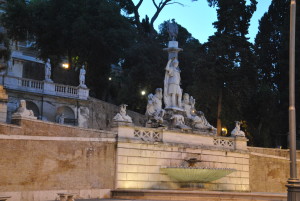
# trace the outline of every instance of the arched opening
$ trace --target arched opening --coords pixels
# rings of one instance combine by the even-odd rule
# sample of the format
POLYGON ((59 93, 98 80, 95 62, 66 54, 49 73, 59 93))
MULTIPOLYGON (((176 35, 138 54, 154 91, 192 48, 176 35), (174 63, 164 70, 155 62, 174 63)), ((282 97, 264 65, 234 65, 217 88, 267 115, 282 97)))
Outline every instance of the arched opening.
POLYGON ((77 125, 77 120, 75 118, 75 114, 74 112, 70 107, 66 106, 62 106, 58 108, 57 107, 56 117, 56 121, 57 123, 61 123, 61 120, 60 122, 59 117, 61 117, 63 114, 63 124, 72 125, 77 125))
POLYGON ((38 118, 39 120, 40 118, 40 112, 38 107, 34 102, 30 101, 26 101, 26 107, 28 110, 32 110, 34 114, 34 116, 38 118))

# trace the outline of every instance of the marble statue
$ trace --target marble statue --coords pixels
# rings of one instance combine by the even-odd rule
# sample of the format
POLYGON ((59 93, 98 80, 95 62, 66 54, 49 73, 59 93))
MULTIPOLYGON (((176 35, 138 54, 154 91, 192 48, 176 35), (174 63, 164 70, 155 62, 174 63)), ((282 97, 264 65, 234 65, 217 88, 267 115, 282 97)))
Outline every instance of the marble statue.
POLYGON ((32 110, 28 110, 26 107, 26 101, 24 100, 20 100, 19 106, 16 111, 12 116, 12 118, 17 117, 22 117, 34 119, 37 119, 37 117, 35 117, 33 112, 32 110))
POLYGON ((147 124, 157 123, 158 125, 156 126, 159 126, 163 124, 163 117, 165 113, 165 110, 162 109, 162 90, 161 88, 157 88, 155 91, 155 95, 152 94, 152 93, 148 95, 148 100, 146 114, 148 120, 147 124))
POLYGON ((172 19, 172 22, 168 22, 168 30, 169 38, 171 41, 175 41, 177 37, 178 33, 178 26, 174 19, 172 19))
POLYGON ((189 126, 185 125, 184 116, 179 114, 175 114, 169 119, 173 121, 173 123, 174 127, 179 128, 185 130, 190 130, 191 128, 189 126))
POLYGON ((178 66, 179 63, 177 59, 174 57, 167 62, 164 82, 164 99, 165 107, 168 108, 181 108, 182 89, 180 87, 180 83, 181 79, 180 76, 180 72, 181 72, 178 66))
POLYGON ((237 121, 235 121, 235 125, 236 123, 234 130, 232 130, 231 135, 232 136, 234 136, 245 137, 245 133, 242 131, 240 129, 241 122, 237 121))
POLYGON ((45 64, 45 80, 49 82, 52 82, 51 77, 51 66, 50 59, 48 58, 46 63, 45 64))
POLYGON ((186 114, 187 118, 191 120, 192 122, 193 127, 197 129, 203 129, 216 130, 216 128, 215 128, 211 125, 209 123, 206 119, 203 112, 199 111, 196 111, 195 106, 195 99, 191 96, 190 98, 189 94, 185 93, 183 96, 182 107, 186 114))
POLYGON ((86 87, 85 82, 85 78, 86 72, 84 64, 80 70, 79 81, 80 82, 79 86, 84 87, 86 87))
POLYGON ((65 117, 63 112, 62 114, 58 115, 57 114, 56 121, 56 122, 60 124, 64 124, 64 121, 65 117))
POLYGON ((117 112, 117 114, 113 119, 114 121, 119 122, 123 122, 132 123, 132 118, 126 114, 126 107, 129 105, 123 104, 120 105, 120 110, 118 114, 117 112))

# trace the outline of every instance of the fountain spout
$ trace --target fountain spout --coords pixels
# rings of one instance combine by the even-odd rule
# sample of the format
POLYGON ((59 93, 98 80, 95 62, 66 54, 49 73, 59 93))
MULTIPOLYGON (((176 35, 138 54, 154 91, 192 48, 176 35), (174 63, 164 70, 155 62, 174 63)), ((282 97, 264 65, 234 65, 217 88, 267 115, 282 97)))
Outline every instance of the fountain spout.
POLYGON ((201 162, 203 161, 196 159, 198 158, 192 158, 188 159, 183 160, 188 163, 188 167, 195 167, 195 165, 197 162, 201 162))

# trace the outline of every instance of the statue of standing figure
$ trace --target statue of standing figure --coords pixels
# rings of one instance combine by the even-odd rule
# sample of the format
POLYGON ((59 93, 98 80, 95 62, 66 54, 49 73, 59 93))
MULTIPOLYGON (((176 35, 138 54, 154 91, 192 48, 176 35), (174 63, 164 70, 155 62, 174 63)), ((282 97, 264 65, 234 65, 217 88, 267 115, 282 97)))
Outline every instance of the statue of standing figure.
POLYGON ((216 128, 215 128, 211 125, 209 123, 206 119, 203 112, 199 111, 196 111, 195 106, 195 99, 191 96, 190 98, 189 94, 185 93, 183 96, 182 108, 183 108, 186 113, 187 118, 191 120, 194 127, 194 128, 199 129, 203 129, 216 130, 216 128))
POLYGON ((80 68, 79 82, 80 82, 79 86, 84 87, 86 87, 85 82, 85 76, 86 72, 85 67, 83 64, 81 70, 80 68))
POLYGON ((51 77, 51 66, 50 59, 48 58, 46 63, 45 64, 45 81, 52 82, 51 77))
POLYGON ((169 38, 171 41, 175 41, 177 37, 178 33, 178 26, 176 22, 175 23, 175 19, 172 19, 172 22, 168 22, 168 28, 169 38))
POLYGON ((182 89, 180 87, 180 83, 181 79, 180 76, 180 72, 181 72, 178 66, 179 64, 178 60, 175 57, 171 59, 167 63, 165 71, 166 69, 164 84, 164 101, 166 108, 181 108, 182 89))
POLYGON ((151 123, 156 123, 156 126, 162 126, 163 122, 163 118, 165 113, 165 110, 162 109, 162 90, 161 88, 157 88, 155 91, 155 95, 152 94, 152 93, 148 95, 148 102, 147 106, 146 115, 148 118, 148 122, 146 123, 151 125, 151 127, 156 127, 151 123))

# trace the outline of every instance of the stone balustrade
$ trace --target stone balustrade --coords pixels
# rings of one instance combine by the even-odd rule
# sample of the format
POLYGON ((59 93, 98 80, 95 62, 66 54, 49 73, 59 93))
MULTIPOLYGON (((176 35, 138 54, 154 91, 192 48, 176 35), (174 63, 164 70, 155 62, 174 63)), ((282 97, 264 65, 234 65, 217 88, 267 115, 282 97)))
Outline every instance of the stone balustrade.
POLYGON ((248 140, 244 137, 225 137, 213 135, 203 132, 180 132, 180 130, 170 130, 161 128, 159 129, 148 128, 129 126, 121 126, 114 128, 118 133, 119 139, 132 140, 144 141, 151 142, 174 143, 181 144, 186 144, 192 146, 203 146, 212 148, 216 149, 229 150, 234 150, 247 151, 247 142, 248 140))
POLYGON ((7 75, 8 76, 2 76, 0 79, 4 85, 5 88, 11 89, 28 92, 38 93, 57 96, 71 98, 86 100, 89 96, 89 90, 90 89, 77 86, 72 86, 59 84, 51 82, 34 80, 18 77, 11 76, 7 75))

